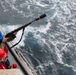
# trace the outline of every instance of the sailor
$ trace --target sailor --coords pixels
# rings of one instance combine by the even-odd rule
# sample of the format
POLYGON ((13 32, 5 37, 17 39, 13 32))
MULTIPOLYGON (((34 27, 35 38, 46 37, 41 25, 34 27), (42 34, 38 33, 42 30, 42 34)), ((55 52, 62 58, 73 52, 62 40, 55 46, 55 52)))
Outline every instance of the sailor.
MULTIPOLYGON (((1 32, 0 33, 0 48, 4 50, 6 53, 8 58, 8 49, 6 45, 6 42, 12 41, 16 36, 17 32, 13 33, 11 36, 6 38, 6 36, 5 38, 1 32)), ((10 63, 8 59, 7 58, 6 65, 9 66, 10 66, 10 63)), ((8 66, 8 68, 9 68, 9 67, 8 66)))
MULTIPOLYGON (((0 69, 7 69, 7 66, 5 62, 6 62, 7 58, 7 54, 4 50, 0 48, 0 69)), ((11 64, 13 65, 9 66, 9 70, 11 68, 17 68, 17 64, 11 64)))
POLYGON ((6 38, 6 36, 5 38, 1 32, 0 33, 0 48, 1 48, 6 51, 7 55, 8 53, 8 49, 6 45, 6 42, 9 42, 13 40, 16 36, 17 32, 13 33, 11 36, 6 38))
POLYGON ((6 69, 5 60, 7 56, 6 52, 0 48, 0 69, 6 69))

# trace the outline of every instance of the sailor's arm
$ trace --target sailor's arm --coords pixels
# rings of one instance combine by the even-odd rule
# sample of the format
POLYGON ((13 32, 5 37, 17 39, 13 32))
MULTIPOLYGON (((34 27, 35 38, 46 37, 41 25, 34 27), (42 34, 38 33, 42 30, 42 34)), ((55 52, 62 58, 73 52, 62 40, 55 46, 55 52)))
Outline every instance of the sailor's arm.
POLYGON ((16 36, 17 32, 14 32, 13 34, 9 36, 5 36, 2 40, 2 42, 9 42, 16 38, 16 36))

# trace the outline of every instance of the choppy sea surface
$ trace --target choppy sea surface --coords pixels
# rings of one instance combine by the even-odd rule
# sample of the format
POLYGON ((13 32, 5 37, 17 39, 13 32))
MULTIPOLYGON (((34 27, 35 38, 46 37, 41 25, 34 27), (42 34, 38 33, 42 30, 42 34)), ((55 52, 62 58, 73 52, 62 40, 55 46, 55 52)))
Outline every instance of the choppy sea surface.
MULTIPOLYGON (((27 23, 28 23, 36 18, 42 14, 46 13, 47 17, 43 19, 33 23, 25 29, 24 35, 22 41, 16 46, 21 49, 21 51, 26 58, 30 61, 33 67, 36 71, 38 75, 76 75, 76 0, 0 0, 0 24, 5 32, 7 32, 7 33, 27 23)), ((22 31, 18 31, 16 39, 12 42, 16 43, 20 38, 22 31)))

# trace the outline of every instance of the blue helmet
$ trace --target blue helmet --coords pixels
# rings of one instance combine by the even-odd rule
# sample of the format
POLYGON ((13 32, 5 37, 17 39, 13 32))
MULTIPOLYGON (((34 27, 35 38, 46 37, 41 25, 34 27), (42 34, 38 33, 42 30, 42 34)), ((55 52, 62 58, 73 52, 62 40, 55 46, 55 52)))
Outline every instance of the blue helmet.
POLYGON ((4 39, 3 38, 3 35, 0 31, 0 40, 4 39))

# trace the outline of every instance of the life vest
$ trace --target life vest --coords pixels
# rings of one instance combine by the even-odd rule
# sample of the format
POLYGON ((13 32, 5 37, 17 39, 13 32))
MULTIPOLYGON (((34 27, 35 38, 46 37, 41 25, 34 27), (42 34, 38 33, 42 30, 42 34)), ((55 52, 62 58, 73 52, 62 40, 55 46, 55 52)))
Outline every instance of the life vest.
POLYGON ((8 49, 6 45, 6 43, 1 43, 0 46, 1 49, 5 50, 5 51, 8 55, 8 49))

